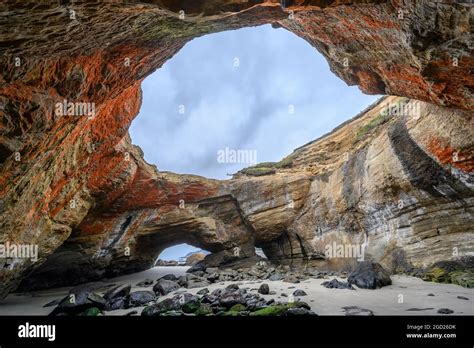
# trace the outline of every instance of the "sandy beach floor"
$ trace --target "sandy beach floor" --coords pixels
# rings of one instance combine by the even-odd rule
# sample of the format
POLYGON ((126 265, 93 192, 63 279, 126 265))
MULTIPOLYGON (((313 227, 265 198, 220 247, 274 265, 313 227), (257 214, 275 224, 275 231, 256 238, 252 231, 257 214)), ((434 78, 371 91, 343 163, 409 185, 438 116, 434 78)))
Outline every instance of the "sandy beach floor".
MULTIPOLYGON (((240 286, 255 294, 261 283, 268 283, 271 291, 275 291, 276 295, 260 295, 268 300, 272 298, 276 301, 287 302, 289 297, 281 296, 282 292, 290 296, 296 289, 304 290, 308 295, 296 298, 308 303, 317 315, 345 315, 343 307, 350 306, 356 306, 370 310, 376 315, 443 315, 436 312, 441 308, 448 308, 454 311, 453 315, 474 315, 474 290, 461 287, 457 285, 426 282, 418 278, 406 276, 394 275, 392 279, 392 285, 375 290, 359 289, 355 290, 339 289, 328 289, 320 285, 323 282, 334 278, 322 279, 309 279, 296 284, 279 281, 247 281, 237 282, 240 286), (458 298, 458 296, 468 298, 468 300, 458 298)), ((70 287, 27 293, 11 294, 0 303, 0 315, 48 315, 54 307, 42 308, 45 304, 56 299, 65 297, 69 291, 70 287)), ((152 287, 136 287, 137 283, 147 278, 155 280, 169 273, 179 276, 185 273, 188 267, 156 267, 149 270, 102 281, 106 284, 132 284, 132 291, 143 290, 152 290, 152 287)), ((133 308, 106 312, 106 315, 123 315, 132 311, 137 311, 139 315, 144 307, 133 308)), ((203 288, 187 289, 182 288, 166 296, 160 297, 160 300, 175 295, 181 291, 194 294, 203 288)), ((236 282, 222 282, 206 286, 211 291, 236 282)))

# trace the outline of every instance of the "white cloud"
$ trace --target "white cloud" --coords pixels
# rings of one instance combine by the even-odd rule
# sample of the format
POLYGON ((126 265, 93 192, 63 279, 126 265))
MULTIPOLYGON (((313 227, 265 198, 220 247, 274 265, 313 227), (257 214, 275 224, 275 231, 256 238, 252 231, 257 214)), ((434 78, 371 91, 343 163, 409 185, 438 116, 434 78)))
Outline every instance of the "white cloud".
POLYGON ((156 164, 159 169, 223 179, 227 178, 226 173, 232 173, 248 165, 224 165, 217 162, 216 152, 226 147, 240 149, 257 149, 259 161, 276 161, 289 154, 295 148, 324 134, 354 115, 378 98, 364 95, 355 87, 349 87, 330 72, 328 65, 324 58, 304 40, 285 30, 263 26, 208 35, 191 41, 160 69, 144 80, 143 87, 143 105, 130 130, 133 142, 141 146, 148 161, 156 164), (288 114, 289 104, 295 105, 295 115, 288 114), (233 67, 234 56, 240 59, 240 67, 233 67), (184 115, 179 114, 179 107, 182 103, 186 110, 184 115))

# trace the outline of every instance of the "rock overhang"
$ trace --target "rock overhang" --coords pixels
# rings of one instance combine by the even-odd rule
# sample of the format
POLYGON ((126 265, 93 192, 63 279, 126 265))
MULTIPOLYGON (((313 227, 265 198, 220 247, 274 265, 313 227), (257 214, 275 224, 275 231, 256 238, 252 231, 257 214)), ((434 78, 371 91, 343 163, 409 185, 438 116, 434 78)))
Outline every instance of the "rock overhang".
MULTIPOLYGON (((310 248, 301 243, 314 237, 291 224, 294 219, 304 220, 303 212, 307 211, 309 186, 317 172, 302 170, 294 186, 288 183, 289 173, 283 170, 283 179, 239 178, 231 191, 227 184, 201 178, 159 173, 144 161, 140 150, 132 146, 127 131, 141 104, 140 84, 142 79, 169 59, 190 39, 207 33, 275 22, 307 40, 327 58, 332 71, 349 84, 358 84, 364 92, 401 95, 449 107, 453 118, 470 119, 471 113, 455 109, 472 110, 472 80, 469 70, 474 64, 469 48, 472 38, 469 28, 472 18, 472 6, 455 3, 403 3, 395 1, 369 1, 362 3, 351 1, 291 1, 282 6, 279 1, 224 1, 212 2, 203 0, 189 5, 185 2, 156 1, 145 3, 104 3, 99 9, 86 2, 71 2, 61 6, 4 4, 2 28, 14 27, 19 30, 2 32, 0 38, 4 43, 0 92, 3 106, 2 155, 0 194, 2 201, 1 239, 40 244, 41 260, 35 265, 25 260, 19 269, 3 271, 4 285, 3 294, 15 288, 22 276, 37 266, 62 245, 94 255, 114 241, 117 247, 108 258, 130 263, 131 270, 147 266, 151 255, 142 255, 133 262, 120 254, 127 245, 133 251, 143 222, 171 216, 181 200, 192 206, 183 215, 189 214, 189 231, 200 231, 205 235, 217 239, 215 250, 228 250, 242 241, 263 244, 282 237, 282 244, 290 243, 291 258, 301 258, 301 252, 310 248), (76 102, 91 102, 97 105, 97 115, 92 119, 59 117, 53 113, 55 103, 65 100, 76 102), (299 196, 293 203, 298 209, 290 211, 285 204, 286 196, 274 205, 257 200, 276 192, 284 193, 287 188, 299 196), (226 223, 228 216, 237 236, 229 236, 226 223), (215 200, 216 204, 200 204, 201 200, 215 200), (32 236, 31 229, 40 230, 37 236, 32 236), (256 187, 245 194, 245 186, 256 187), (219 198, 230 194, 235 200, 219 198), (47 33, 38 29, 49 27, 47 33)), ((473 134, 468 121, 464 131, 453 136, 433 134, 430 147, 422 146, 423 150, 438 157, 443 154, 443 165, 456 166, 460 161, 446 160, 445 152, 460 153, 464 164, 460 171, 472 175, 472 145, 461 138, 473 134)), ((278 248, 267 245, 267 254, 279 254, 278 248)), ((326 172, 322 180, 339 180, 326 172)), ((96 266, 107 267, 108 261, 102 260, 96 266)), ((465 228, 473 227, 467 216, 465 228)), ((320 222, 324 229, 335 228, 320 222)), ((443 125, 438 116, 434 121, 443 125)), ((433 112, 444 113, 443 108, 433 112)))

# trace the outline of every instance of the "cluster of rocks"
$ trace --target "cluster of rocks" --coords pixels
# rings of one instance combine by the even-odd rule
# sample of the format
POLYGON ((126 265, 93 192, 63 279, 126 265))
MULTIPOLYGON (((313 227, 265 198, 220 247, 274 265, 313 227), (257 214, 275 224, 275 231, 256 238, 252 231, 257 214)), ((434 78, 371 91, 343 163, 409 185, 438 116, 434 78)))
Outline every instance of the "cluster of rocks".
POLYGON ((398 264, 392 271, 396 274, 402 274, 417 277, 422 279, 425 281, 429 281, 439 283, 449 283, 458 285, 467 288, 474 288, 474 256, 466 255, 453 260, 449 260, 439 261, 427 267, 415 267, 412 265, 405 263, 398 264))
MULTIPOLYGON (((84 291, 83 292, 75 293, 70 294, 61 300, 52 302, 57 303, 56 308, 49 314, 53 316, 76 315, 95 316, 101 314, 105 308, 106 304, 106 300, 101 296, 95 293, 84 291)), ((52 305, 54 303, 50 303, 44 306, 52 305)))
POLYGON ((154 292, 146 290, 131 292, 131 284, 125 285, 120 285, 112 289, 105 293, 103 297, 107 301, 106 303, 105 310, 109 311, 112 310, 123 309, 143 306, 148 303, 155 300, 156 296, 154 292))
POLYGON ((426 281, 429 281, 441 283, 450 283, 462 286, 468 288, 474 288, 474 256, 467 256, 459 259, 460 260, 443 261, 437 262, 423 272, 419 276, 426 281))
MULTIPOLYGON (((210 283, 229 281, 255 281, 259 280, 282 281, 292 283, 298 283, 309 278, 325 278, 329 276, 339 275, 336 272, 322 271, 311 268, 304 269, 293 269, 289 266, 283 265, 273 266, 264 261, 261 261, 249 268, 229 269, 231 268, 222 269, 215 267, 208 267, 203 263, 199 263, 192 267, 187 271, 188 273, 198 277, 203 281, 206 281, 210 283)), ((340 276, 346 276, 342 273, 339 273, 340 276)))
POLYGON ((143 306, 154 302, 158 297, 166 295, 181 288, 193 288, 204 287, 210 284, 208 281, 192 274, 188 274, 178 277, 172 274, 168 274, 158 279, 156 282, 150 279, 146 279, 136 284, 137 287, 149 287, 153 286, 153 290, 143 290, 131 292, 132 284, 123 284, 115 286, 107 291, 102 296, 97 292, 94 286, 82 287, 77 287, 71 290, 70 294, 61 300, 53 301, 45 306, 58 305, 50 315, 97 315, 105 311, 109 311, 143 306))
MULTIPOLYGON (((140 291, 130 292, 131 285, 119 285, 106 292, 103 296, 89 291, 85 291, 68 295, 63 299, 46 305, 58 304, 50 315, 57 316, 73 315, 86 316, 93 316, 102 315, 104 311, 146 306, 142 312, 142 316, 210 316, 214 315, 225 316, 281 316, 304 315, 315 315, 308 304, 297 299, 285 303, 277 302, 273 299, 267 300, 258 294, 272 294, 267 284, 262 284, 257 293, 249 293, 246 288, 240 288, 236 283, 223 288, 216 289, 211 292, 206 288, 201 289, 196 295, 184 292, 160 301, 160 295, 164 295, 177 290, 176 286, 169 286, 173 281, 161 278, 154 286, 155 291, 140 291)), ((293 296, 306 296, 305 292, 301 290, 295 290, 293 296)), ((138 314, 137 310, 124 314, 127 315, 138 314)))
POLYGON ((380 288, 391 284, 390 273, 379 264, 368 261, 360 262, 356 269, 348 275, 346 272, 339 272, 323 271, 311 268, 297 270, 293 270, 288 266, 281 266, 274 267, 263 261, 247 269, 221 269, 210 267, 205 268, 203 264, 198 264, 188 270, 189 274, 194 275, 199 282, 204 283, 206 282, 211 283, 227 281, 242 281, 246 280, 251 281, 259 280, 282 281, 292 283, 298 283, 309 278, 326 279, 332 276, 337 276, 341 278, 347 278, 347 282, 341 282, 335 279, 329 282, 322 283, 328 288, 349 289, 354 289, 352 285, 355 285, 360 288, 371 289, 380 288))
POLYGON ((165 260, 159 259, 155 262, 155 266, 177 266, 180 264, 177 261, 173 260, 165 260))
POLYGON ((54 316, 61 315, 77 315, 94 316, 103 314, 103 311, 108 311, 138 307, 143 306, 154 301, 157 297, 153 291, 143 290, 131 292, 131 284, 115 286, 101 295, 87 288, 74 290, 62 299, 53 301, 45 305, 45 307, 56 305, 54 310, 49 314, 54 316))
MULTIPOLYGON (((289 300, 287 304, 277 303, 272 299, 267 301, 259 295, 275 295, 267 283, 260 284, 257 294, 249 293, 234 283, 223 289, 217 289, 210 293, 206 287, 214 283, 267 280, 272 281, 280 280, 285 282, 296 283, 309 278, 329 279, 329 276, 336 276, 335 272, 327 272, 310 269, 296 271, 284 266, 274 267, 265 262, 260 262, 249 268, 236 270, 208 267, 204 269, 190 268, 191 272, 178 277, 172 274, 168 274, 156 280, 146 279, 136 284, 137 287, 146 288, 151 286, 153 290, 143 290, 131 292, 131 284, 116 285, 101 295, 96 291, 98 286, 78 287, 72 289, 70 294, 61 300, 54 301, 46 306, 57 305, 50 315, 98 315, 106 311, 146 306, 143 315, 272 315, 313 314, 307 304, 299 301, 293 302, 295 297, 306 296, 305 291, 296 288, 291 297, 282 293, 283 298, 288 296, 289 300), (157 302, 159 298, 176 291, 176 296, 157 302), (202 288, 196 295, 188 294, 184 289, 193 289, 202 288)), ((339 273, 339 277, 348 278, 347 282, 334 279, 321 284, 327 288, 348 289, 356 290, 352 285, 362 288, 373 289, 391 284, 390 275, 380 265, 369 262, 362 262, 357 269, 348 275, 344 273, 339 273)))
POLYGON ((248 292, 246 288, 241 288, 236 284, 232 284, 224 288, 215 289, 212 293, 206 288, 202 289, 195 295, 187 293, 181 293, 148 306, 144 308, 141 314, 143 316, 248 316, 282 316, 305 315, 316 315, 307 303, 298 300, 285 303, 277 302, 273 299, 267 300, 258 294, 248 292))

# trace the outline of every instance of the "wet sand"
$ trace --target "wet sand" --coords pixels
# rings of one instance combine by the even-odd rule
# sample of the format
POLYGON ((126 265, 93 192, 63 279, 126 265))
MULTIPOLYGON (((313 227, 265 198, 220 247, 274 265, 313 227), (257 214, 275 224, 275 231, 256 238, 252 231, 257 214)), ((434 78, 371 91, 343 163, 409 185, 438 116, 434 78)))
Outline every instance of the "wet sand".
MULTIPOLYGON (((441 308, 448 308, 454 311, 453 315, 474 315, 474 290, 461 287, 457 285, 426 282, 418 278, 406 276, 394 275, 392 279, 392 285, 375 290, 359 289, 355 290, 339 289, 326 289, 320 283, 334 278, 322 279, 309 279, 296 284, 279 281, 257 281, 225 282, 212 284, 206 287, 211 291, 235 283, 251 292, 256 293, 261 283, 267 283, 271 291, 275 291, 276 295, 260 295, 268 300, 272 298, 276 301, 287 302, 289 297, 282 297, 281 293, 291 294, 297 289, 304 290, 308 296, 294 297, 308 303, 314 312, 320 315, 345 315, 343 307, 350 306, 356 306, 370 310, 376 315, 443 315, 436 312, 441 308), (468 300, 459 299, 458 296, 466 297, 468 300)), ((0 303, 0 315, 48 315, 55 307, 41 307, 49 302, 67 295, 71 287, 66 287, 21 294, 11 294, 0 303)), ((171 273, 179 276, 184 274, 188 267, 156 267, 149 270, 102 281, 107 284, 131 283, 132 291, 143 290, 152 290, 152 286, 144 288, 135 285, 146 278, 155 280, 164 275, 171 273)), ((126 309, 106 312, 105 315, 123 315, 132 311, 137 311, 139 315, 144 307, 126 309)), ((174 296, 178 292, 183 291, 194 294, 203 288, 188 289, 182 288, 172 293, 159 298, 161 299, 174 296)))

